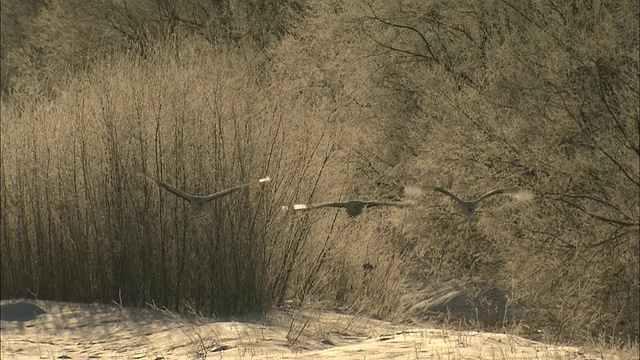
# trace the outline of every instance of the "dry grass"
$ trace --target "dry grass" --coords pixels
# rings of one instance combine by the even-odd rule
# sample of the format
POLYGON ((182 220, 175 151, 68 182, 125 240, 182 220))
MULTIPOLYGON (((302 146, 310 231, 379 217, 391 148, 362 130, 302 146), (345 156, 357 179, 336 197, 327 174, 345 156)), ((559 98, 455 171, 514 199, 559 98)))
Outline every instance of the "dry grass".
POLYGON ((153 69, 137 65, 122 57, 69 84, 67 90, 53 103, 33 104, 29 111, 17 115, 7 104, 3 124, 3 183, 6 194, 5 230, 12 242, 4 242, 3 273, 14 275, 2 283, 5 294, 54 298, 67 295, 73 301, 106 301, 122 296, 126 304, 141 304, 153 300, 175 309, 188 301, 217 312, 259 311, 270 306, 271 299, 282 298, 288 285, 287 273, 295 265, 296 253, 309 230, 305 222, 289 221, 278 212, 278 205, 313 193, 315 186, 303 187, 323 176, 334 140, 330 132, 285 116, 276 104, 262 98, 263 103, 240 101, 246 98, 256 98, 260 90, 251 79, 252 66, 233 56, 215 57, 207 63, 180 64, 161 58, 153 69), (206 193, 268 175, 278 180, 261 188, 252 188, 215 201, 203 212, 193 212, 185 202, 136 176, 139 171, 149 173, 191 193, 206 193), (28 158, 23 157, 25 150, 33 154, 28 158), (24 253, 29 257, 8 255, 24 253), (236 74, 232 79, 222 74, 236 74))
MULTIPOLYGON (((87 49, 64 49, 55 66, 38 67, 38 60, 25 61, 12 96, 1 103, 1 298, 29 297, 84 302, 108 302, 116 299, 124 305, 156 304, 161 307, 213 315, 265 312, 277 305, 316 306, 400 321, 429 318, 430 289, 453 279, 468 286, 468 302, 492 310, 454 319, 465 327, 518 330, 513 324, 526 324, 531 334, 541 329, 549 341, 599 342, 615 346, 638 343, 639 272, 639 201, 637 4, 621 1, 594 8, 584 4, 563 8, 535 0, 520 8, 507 3, 410 2, 401 8, 387 2, 313 4, 306 20, 293 29, 292 1, 268 9, 284 14, 272 28, 244 19, 226 30, 209 28, 206 33, 181 30, 168 39, 162 29, 149 30, 150 37, 125 51, 117 47, 69 70, 59 66, 87 49), (420 195, 416 209, 376 209, 352 220, 333 208, 301 214, 283 214, 280 205, 359 198, 400 200, 407 186, 444 186, 467 199, 497 187, 532 189, 536 197, 527 203, 489 199, 468 219, 443 196, 420 195), (189 192, 203 194, 269 175, 275 180, 263 188, 253 187, 215 201, 203 212, 193 212, 187 203, 134 175, 143 171, 189 192), (240 28, 252 33, 253 41, 240 41, 240 28)), ((306 328, 292 322, 290 342, 306 328)), ((40 25, 59 16, 59 9, 38 20, 40 25)), ((60 22, 76 21, 90 27, 80 13, 60 22)), ((38 41, 57 36, 64 41, 66 33, 52 32, 38 41)), ((75 45, 91 47, 94 41, 88 38, 75 45)), ((257 17, 257 7, 242 10, 257 17)))
POLYGON ((47 312, 28 324, 2 322, 2 355, 17 359, 70 357, 131 358, 252 359, 386 359, 390 358, 411 359, 631 359, 637 356, 637 348, 613 349, 554 345, 528 340, 518 335, 397 325, 382 321, 332 312, 307 309, 284 309, 273 311, 266 315, 211 319, 195 313, 179 315, 169 311, 156 308, 144 309, 101 304, 85 304, 36 301, 47 312))
POLYGON ((526 5, 416 2, 402 8, 383 2, 373 3, 364 22, 367 34, 381 47, 388 50, 378 80, 392 94, 386 98, 405 102, 381 102, 379 110, 395 107, 393 118, 380 115, 378 141, 365 151, 387 154, 382 159, 390 166, 381 166, 389 179, 401 179, 411 185, 444 186, 464 198, 472 198, 497 187, 522 187, 534 190, 535 200, 529 203, 486 201, 471 222, 459 217, 448 199, 432 196, 424 198, 425 210, 411 213, 401 248, 412 247, 409 257, 423 264, 423 277, 465 278, 482 283, 490 282, 508 291, 512 314, 530 324, 565 339, 584 340, 594 337, 637 339, 640 324, 636 321, 639 302, 639 172, 638 61, 637 4, 618 2, 593 8, 586 4, 555 8, 546 3, 534 1, 526 5))

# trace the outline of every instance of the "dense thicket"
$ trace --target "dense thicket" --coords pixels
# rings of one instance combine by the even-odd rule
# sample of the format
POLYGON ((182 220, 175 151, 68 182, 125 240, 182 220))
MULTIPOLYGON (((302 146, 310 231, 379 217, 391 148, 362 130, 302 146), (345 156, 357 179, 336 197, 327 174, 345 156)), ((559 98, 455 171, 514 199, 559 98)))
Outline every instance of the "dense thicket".
POLYGON ((559 3, 535 0, 517 3, 502 1, 334 2, 144 2, 125 3, 57 1, 2 9, 2 89, 2 147, 1 297, 33 297, 79 301, 122 301, 130 305, 151 302, 179 309, 187 304, 218 314, 261 311, 290 299, 300 305, 310 299, 384 318, 410 318, 416 281, 434 283, 447 279, 461 279, 503 290, 509 296, 503 316, 562 339, 638 341, 640 200, 638 4, 632 1, 559 3), (352 197, 400 199, 404 185, 442 185, 467 198, 497 187, 525 187, 535 192, 536 200, 527 204, 493 199, 482 206, 472 221, 460 215, 445 197, 427 193, 413 210, 375 210, 353 221, 327 209, 294 217, 279 212, 279 205, 352 197), (188 205, 135 175, 142 170, 190 192, 205 193, 269 174, 274 184, 239 192, 214 203, 205 213, 193 213, 188 205))
POLYGON ((185 36, 191 36, 213 44, 234 44, 247 43, 260 48, 265 48, 284 36, 307 12, 306 2, 297 0, 215 1, 193 0, 184 1, 162 0, 144 0, 117 2, 109 0, 87 1, 69 0, 15 2, 2 0, 2 91, 4 96, 12 92, 22 92, 38 84, 38 90, 48 95, 54 92, 61 76, 75 73, 116 52, 127 52, 148 59, 154 43, 161 41, 173 43, 176 56, 179 44, 185 36))
POLYGON ((393 175, 432 185, 446 185, 469 197, 497 187, 524 186, 537 192, 537 199, 530 207, 510 206, 488 208, 473 226, 441 212, 439 197, 429 198, 435 204, 414 217, 412 233, 420 256, 430 274, 470 276, 501 283, 511 289, 511 305, 523 312, 529 324, 570 337, 593 336, 638 337, 639 277, 639 190, 638 45, 638 3, 625 1, 602 3, 587 1, 560 3, 537 1, 520 2, 492 1, 488 2, 417 2, 409 6, 371 6, 365 32, 382 48, 389 50, 379 82, 394 94, 396 116, 392 121, 380 120, 386 126, 380 135, 386 147, 379 147, 398 170, 393 175))

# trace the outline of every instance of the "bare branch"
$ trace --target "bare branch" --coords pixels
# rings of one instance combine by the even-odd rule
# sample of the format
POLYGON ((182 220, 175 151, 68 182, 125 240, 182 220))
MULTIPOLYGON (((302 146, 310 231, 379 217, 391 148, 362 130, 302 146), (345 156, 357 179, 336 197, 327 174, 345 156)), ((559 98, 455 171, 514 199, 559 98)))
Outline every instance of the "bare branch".
POLYGON ((571 194, 557 193, 551 192, 546 194, 549 194, 547 195, 559 196, 577 199, 585 199, 593 201, 605 206, 613 209, 619 212, 622 212, 619 207, 616 206, 604 200, 600 199, 587 195, 577 195, 571 194))
POLYGON ((626 147, 633 150, 636 154, 636 155, 640 156, 640 147, 633 141, 620 121, 618 117, 607 99, 606 93, 603 85, 601 81, 599 83, 598 90, 601 100, 604 104, 607 110, 623 137, 623 141, 626 147))
POLYGON ((386 44, 376 39, 366 31, 363 28, 363 31, 367 37, 368 37, 372 40, 378 45, 386 49, 393 51, 398 52, 417 57, 429 60, 433 60, 432 59, 422 54, 417 53, 410 51, 394 47, 386 44))
POLYGON ((607 157, 624 175, 627 178, 634 184, 640 188, 640 180, 631 175, 627 169, 611 155, 603 148, 589 130, 585 128, 584 124, 573 113, 569 108, 567 103, 562 95, 560 95, 562 102, 564 106, 565 110, 576 124, 581 130, 593 143, 593 147, 607 157))
POLYGON ((601 147, 598 146, 597 149, 607 157, 610 161, 614 163, 623 174, 633 183, 637 186, 640 187, 640 179, 636 178, 629 172, 624 167, 624 166, 614 159, 612 155, 611 155, 601 147))
POLYGON ((580 205, 574 203, 565 199, 560 197, 555 199, 559 201, 570 206, 579 210, 590 217, 599 220, 603 222, 617 225, 627 227, 638 227, 640 224, 638 223, 633 223, 614 219, 595 214, 590 212, 580 205))
MULTIPOLYGON (((415 28, 410 26, 392 23, 379 18, 373 9, 373 8, 369 3, 369 7, 373 15, 373 19, 378 21, 386 25, 397 28, 406 29, 418 34, 425 46, 432 59, 438 63, 440 63, 439 59, 432 50, 429 42, 423 34, 415 28)), ((407 51, 397 50, 406 53, 411 53, 407 51)), ((420 55, 422 57, 429 58, 423 55, 420 55)))
POLYGON ((620 226, 619 227, 615 229, 609 237, 599 242, 590 245, 590 247, 598 247, 610 242, 621 238, 630 233, 630 229, 629 231, 627 226, 620 226))

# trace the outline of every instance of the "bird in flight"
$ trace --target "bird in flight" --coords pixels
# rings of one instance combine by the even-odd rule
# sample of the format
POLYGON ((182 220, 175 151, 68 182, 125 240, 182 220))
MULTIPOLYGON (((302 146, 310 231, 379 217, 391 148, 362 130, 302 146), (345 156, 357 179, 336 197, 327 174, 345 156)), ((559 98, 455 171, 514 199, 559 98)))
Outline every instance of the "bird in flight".
POLYGON ((314 204, 296 204, 291 207, 285 206, 281 207, 283 211, 292 210, 298 211, 299 210, 310 210, 325 207, 344 208, 350 217, 354 217, 360 215, 367 207, 386 206, 405 207, 412 206, 415 204, 403 202, 370 201, 364 201, 352 200, 354 201, 338 202, 329 202, 314 204))
POLYGON ((464 214, 468 215, 472 215, 477 207, 479 206, 480 202, 492 196, 501 194, 509 196, 520 201, 530 201, 533 197, 533 193, 527 190, 519 189, 496 189, 488 192, 474 200, 466 201, 460 199, 450 192, 440 187, 428 187, 432 190, 448 196, 455 202, 464 214))
MULTIPOLYGON (((189 202, 193 209, 201 209, 209 202, 213 200, 227 195, 246 187, 250 186, 253 183, 246 183, 233 187, 208 195, 202 196, 189 194, 153 177, 140 173, 138 175, 146 178, 154 182, 168 191, 173 194, 189 202)), ((258 180, 259 185, 260 184, 266 183, 271 181, 271 177, 266 177, 258 180)))

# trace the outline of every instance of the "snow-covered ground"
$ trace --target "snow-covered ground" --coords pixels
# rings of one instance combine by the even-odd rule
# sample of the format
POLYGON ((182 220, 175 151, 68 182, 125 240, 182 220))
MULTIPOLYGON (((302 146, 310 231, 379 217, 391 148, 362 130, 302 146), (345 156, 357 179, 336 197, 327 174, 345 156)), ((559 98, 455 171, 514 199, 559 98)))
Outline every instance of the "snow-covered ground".
MULTIPOLYGON (((123 308, 113 305, 68 303, 44 301, 27 301, 47 311, 31 321, 1 321, 1 359, 188 359, 430 359, 597 359, 603 357, 586 354, 576 347, 554 346, 528 340, 514 335, 479 332, 470 332, 402 326, 371 319, 342 315, 333 312, 302 310, 276 310, 267 315, 253 318, 219 319, 180 315, 153 309, 123 308)), ((16 301, 1 301, 4 309, 16 301)), ((11 314, 3 309, 3 318, 11 314)))

